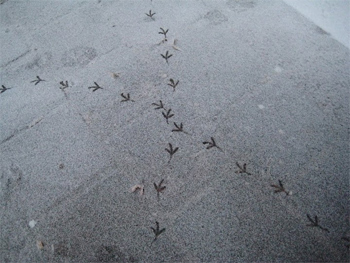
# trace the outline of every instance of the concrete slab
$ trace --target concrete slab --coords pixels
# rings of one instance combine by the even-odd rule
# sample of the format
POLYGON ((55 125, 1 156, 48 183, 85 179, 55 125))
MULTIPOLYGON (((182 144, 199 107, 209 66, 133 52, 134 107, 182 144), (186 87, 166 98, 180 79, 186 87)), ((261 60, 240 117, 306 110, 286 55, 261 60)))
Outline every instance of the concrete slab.
POLYGON ((56 2, 7 0, 0 2, 1 32, 0 78, 3 91, 0 95, 0 144, 1 262, 297 262, 349 262, 348 240, 349 236, 349 107, 350 66, 349 50, 282 1, 235 0, 221 1, 100 1, 56 2), (165 230, 153 243, 156 220, 165 230), (163 179, 165 188, 158 198, 155 186, 163 179), (134 185, 144 186, 144 195, 130 192, 134 185), (179 148, 169 161, 169 143, 179 148), (288 192, 273 193, 280 181, 288 192), (175 123, 183 125, 184 132, 174 132, 175 123), (166 120, 163 115, 169 108, 174 116, 166 120), (159 31, 169 29, 166 43, 159 31), (180 81, 174 90, 169 84, 171 79, 180 81), (167 63, 163 57, 167 51, 172 54, 167 63), (146 16, 150 9, 156 13, 153 18, 146 16), (161 100, 165 109, 156 109, 161 100), (44 80, 36 84, 37 75, 44 80), (123 102, 122 94, 131 100, 123 102), (91 88, 97 84, 101 89, 91 88))

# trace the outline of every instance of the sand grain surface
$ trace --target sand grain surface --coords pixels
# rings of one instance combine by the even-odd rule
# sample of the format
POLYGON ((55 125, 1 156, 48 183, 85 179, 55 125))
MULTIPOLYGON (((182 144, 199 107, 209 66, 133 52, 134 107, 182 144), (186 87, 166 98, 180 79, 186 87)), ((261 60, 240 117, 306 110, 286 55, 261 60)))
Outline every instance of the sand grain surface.
POLYGON ((0 5, 1 85, 7 88, 0 95, 0 232, 0 262, 347 262, 349 258, 349 183, 349 50, 282 1, 243 0, 213 1, 23 1, 7 0, 0 5), (279 179, 291 194, 274 193, 279 179), (164 230, 156 239, 151 227, 156 228, 156 220, 164 230), (144 186, 144 194, 132 193, 131 188, 136 185, 144 186), (153 183, 158 184, 163 178, 165 187, 158 195, 153 183), (160 28, 169 29, 165 43, 160 28), (307 213, 314 222, 318 219, 317 226, 311 228, 307 213), (168 85, 171 79, 179 82, 175 89, 168 85), (152 18, 145 15, 150 10, 156 13, 152 18), (176 132, 174 122, 185 131, 176 132), (167 63, 163 57, 167 53, 172 54, 167 63), (178 150, 170 156, 170 145, 178 150), (163 108, 156 109, 162 100, 163 108))

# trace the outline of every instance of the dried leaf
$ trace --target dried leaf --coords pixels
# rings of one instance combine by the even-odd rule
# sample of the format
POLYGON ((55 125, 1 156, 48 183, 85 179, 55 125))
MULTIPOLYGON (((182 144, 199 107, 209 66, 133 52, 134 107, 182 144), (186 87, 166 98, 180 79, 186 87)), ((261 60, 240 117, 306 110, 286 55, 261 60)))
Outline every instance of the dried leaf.
POLYGON ((144 193, 144 186, 142 185, 136 185, 132 187, 131 190, 133 192, 140 190, 138 191, 140 191, 140 195, 143 195, 144 193))
POLYGON ((42 241, 38 240, 37 239, 36 244, 38 249, 42 250, 44 247, 44 243, 42 241))

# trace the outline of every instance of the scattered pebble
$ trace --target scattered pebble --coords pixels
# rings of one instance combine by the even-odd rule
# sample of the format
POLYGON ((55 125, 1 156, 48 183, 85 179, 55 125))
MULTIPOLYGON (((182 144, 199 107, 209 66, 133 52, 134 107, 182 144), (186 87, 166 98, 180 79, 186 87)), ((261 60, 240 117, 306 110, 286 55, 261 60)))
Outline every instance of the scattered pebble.
POLYGON ((31 220, 29 223, 30 228, 34 228, 37 223, 35 220, 31 220))
POLYGON ((281 66, 277 66, 274 68, 275 72, 280 73, 282 72, 283 68, 279 67, 281 66))
POLYGON ((259 109, 264 109, 266 107, 263 105, 258 105, 259 109))

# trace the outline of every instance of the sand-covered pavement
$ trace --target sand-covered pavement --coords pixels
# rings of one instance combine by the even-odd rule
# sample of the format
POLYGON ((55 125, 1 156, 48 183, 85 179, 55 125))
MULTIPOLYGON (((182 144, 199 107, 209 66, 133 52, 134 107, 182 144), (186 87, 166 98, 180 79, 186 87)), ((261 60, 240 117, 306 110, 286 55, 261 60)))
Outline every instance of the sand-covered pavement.
POLYGON ((29 1, 7 0, 0 5, 0 205, 0 262, 345 262, 349 261, 349 106, 350 68, 349 49, 333 38, 331 34, 311 22, 281 0, 230 0, 226 1, 202 0, 159 0, 29 1))

